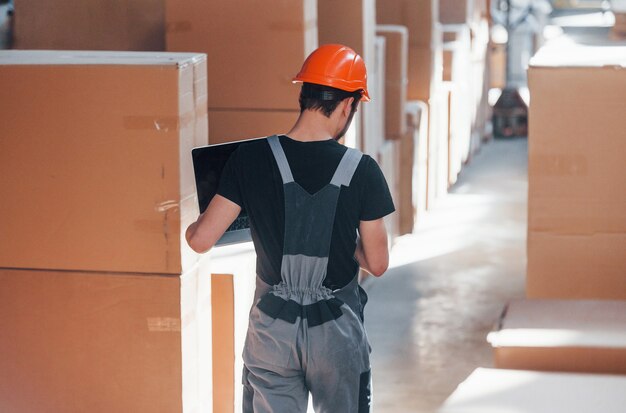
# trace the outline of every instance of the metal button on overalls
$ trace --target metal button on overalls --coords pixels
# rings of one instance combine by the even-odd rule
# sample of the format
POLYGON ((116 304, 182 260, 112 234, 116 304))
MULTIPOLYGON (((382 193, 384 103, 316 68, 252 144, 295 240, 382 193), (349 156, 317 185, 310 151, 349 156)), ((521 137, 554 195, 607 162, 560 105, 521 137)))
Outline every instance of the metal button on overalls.
POLYGON ((291 413, 306 412, 309 391, 312 395, 314 410, 319 413, 353 413, 369 412, 370 398, 370 379, 369 346, 362 319, 365 293, 358 285, 357 273, 348 285, 338 290, 332 291, 323 285, 326 274, 335 213, 341 187, 348 186, 362 156, 358 150, 348 148, 341 160, 330 183, 314 194, 310 194, 295 182, 278 137, 272 136, 267 139, 282 176, 285 208, 285 230, 280 284, 271 287, 257 276, 257 285, 244 350, 244 413, 291 413))

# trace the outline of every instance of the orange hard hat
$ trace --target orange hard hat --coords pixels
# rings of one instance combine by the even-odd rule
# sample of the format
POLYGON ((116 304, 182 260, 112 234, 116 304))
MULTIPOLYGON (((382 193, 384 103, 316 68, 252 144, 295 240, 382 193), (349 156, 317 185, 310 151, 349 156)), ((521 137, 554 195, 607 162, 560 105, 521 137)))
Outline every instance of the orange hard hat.
POLYGON ((365 64, 362 58, 352 49, 346 46, 338 44, 329 44, 321 46, 310 54, 304 63, 300 71, 293 80, 294 83, 305 82, 327 86, 350 92, 362 90, 361 101, 369 101, 370 99, 367 88, 367 76, 365 64))

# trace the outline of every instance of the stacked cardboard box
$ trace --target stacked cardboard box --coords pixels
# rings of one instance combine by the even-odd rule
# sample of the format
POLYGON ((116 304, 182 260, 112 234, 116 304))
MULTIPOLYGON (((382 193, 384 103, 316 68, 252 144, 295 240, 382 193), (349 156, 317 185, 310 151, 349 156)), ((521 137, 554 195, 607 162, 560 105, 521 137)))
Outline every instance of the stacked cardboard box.
POLYGON ((372 101, 361 106, 360 115, 355 118, 355 123, 357 134, 357 146, 363 151, 375 157, 380 146, 384 141, 384 136, 378 132, 380 119, 385 115, 379 109, 381 98, 380 94, 370 92, 378 89, 377 80, 381 77, 377 70, 385 68, 377 63, 376 46, 376 24, 374 0, 347 0, 339 2, 332 0, 318 0, 318 12, 319 38, 320 44, 338 43, 351 47, 364 59, 368 72, 368 87, 372 101))
POLYGON ((421 215, 425 212, 427 203, 428 151, 429 110, 428 105, 423 102, 415 101, 407 102, 407 119, 408 127, 407 134, 413 136, 413 142, 414 152, 413 159, 412 198, 417 223, 421 219, 421 215))
POLYGON ((386 94, 386 86, 385 82, 386 76, 386 69, 385 65, 386 55, 386 38, 381 36, 376 36, 375 41, 375 63, 373 67, 373 76, 368 77, 368 88, 373 93, 376 98, 367 103, 368 108, 372 114, 370 129, 366 130, 364 134, 364 149, 366 152, 373 153, 381 147, 385 140, 386 129, 385 124, 386 94))
POLYGON ((484 18, 489 16, 489 6, 491 2, 488 0, 439 0, 439 21, 443 24, 463 24, 477 22, 484 18))
POLYGON ((569 44, 562 41, 547 45, 533 58, 529 72, 529 86, 531 94, 529 148, 529 207, 527 293, 529 298, 600 299, 626 299, 626 186, 622 183, 626 172, 624 131, 626 127, 625 111, 626 81, 626 47, 613 45, 595 46, 569 44))
POLYGON ((489 84, 490 88, 496 88, 503 89, 506 85, 506 44, 502 43, 496 43, 491 40, 489 44, 489 70, 490 74, 489 79, 489 84))
MULTIPOLYGON (((489 45, 489 28, 491 0, 465 0, 461 1, 449 0, 441 0, 439 18, 442 25, 465 25, 469 31, 470 52, 466 72, 468 76, 467 85, 468 100, 464 110, 469 111, 471 122, 471 133, 469 141, 462 152, 462 161, 467 162, 478 149, 483 139, 489 135, 488 125, 490 118, 490 109, 488 103, 488 91, 490 87, 503 88, 505 81, 505 49, 504 45, 496 44, 489 45)), ((451 100, 454 106, 459 106, 458 99, 453 96, 451 100)), ((451 61, 451 51, 447 51, 447 60, 451 61)), ((452 182, 454 182, 454 173, 452 173, 452 182)))
POLYGON ((406 27, 395 25, 377 25, 377 34, 386 38, 385 69, 385 137, 388 139, 400 139, 407 133, 406 110, 405 111, 408 80, 407 75, 408 55, 408 31, 406 27))
POLYGON ((626 374, 626 301, 596 300, 519 300, 509 303, 501 315, 497 329, 489 334, 488 340, 494 348, 494 365, 499 368, 512 369, 590 373, 626 374))
POLYGON ((457 25, 443 25, 444 41, 444 78, 449 94, 448 100, 449 104, 448 149, 448 181, 450 185, 455 183, 460 172, 463 164, 469 158, 471 143, 471 128, 472 118, 475 112, 475 106, 472 100, 471 90, 472 84, 471 79, 472 71, 470 32, 468 25, 462 24, 457 25))
POLYGON ((0 173, 3 178, 0 188, 0 225, 3 229, 0 241, 0 267, 181 274, 195 263, 197 256, 187 245, 183 235, 187 225, 195 220, 198 211, 190 149, 206 143, 206 59, 203 55, 125 52, 53 52, 3 51, 0 55, 0 84, 6 99, 0 100, 0 111, 3 115, 3 138, 0 143, 0 173))
POLYGON ((242 379, 243 365, 242 354, 249 321, 249 312, 253 303, 256 284, 256 254, 251 243, 227 245, 211 251, 212 291, 213 300, 212 305, 214 317, 213 324, 214 349, 213 353, 214 359, 213 373, 214 377, 214 412, 226 412, 239 411, 242 405, 243 393, 242 379))
POLYGON ((439 21, 443 24, 465 24, 472 19, 474 0, 439 0, 439 21))
POLYGON ((431 98, 429 102, 428 150, 427 177, 427 209, 431 209, 436 204, 437 200, 443 197, 447 194, 449 183, 448 177, 449 171, 448 147, 449 109, 449 92, 441 86, 436 91, 431 98))
POLYGON ((405 133, 397 142, 396 147, 397 153, 396 158, 398 161, 397 176, 397 202, 396 207, 398 218, 398 234, 401 235, 412 233, 415 221, 415 208, 413 202, 413 172, 415 161, 416 147, 415 149, 417 133, 405 133))
POLYGON ((626 12, 620 13, 615 11, 615 22, 613 27, 611 30, 611 36, 617 40, 626 38, 626 12))
POLYGON ((537 413, 544 412, 593 413, 599 412, 608 413, 623 413, 626 398, 624 390, 626 383, 626 377, 621 376, 597 374, 578 374, 478 368, 452 393, 437 412, 442 413, 495 412, 537 413))
MULTIPOLYGON (((213 412, 233 412, 235 404, 235 323, 234 274, 211 274, 211 304, 213 335, 212 347, 213 373, 213 412)), ((250 278, 255 277, 252 273, 250 278)))
POLYGON ((487 19, 482 19, 478 24, 471 28, 471 55, 472 75, 470 83, 474 111, 472 118, 472 135, 470 151, 470 157, 478 151, 481 143, 488 134, 488 125, 491 115, 490 107, 488 102, 489 82, 490 77, 488 60, 489 42, 489 27, 487 19))
POLYGON ((428 126, 427 113, 427 105, 422 102, 414 101, 406 104, 405 119, 407 132, 400 139, 396 148, 398 152, 397 158, 399 162, 398 169, 398 191, 397 202, 399 233, 401 235, 412 233, 417 219, 425 209, 426 202, 427 140, 427 130, 428 126))
POLYGON ((113 3, 109 0, 76 1, 72 0, 50 0, 45 3, 45 8, 41 3, 29 1, 15 1, 15 45, 15 49, 90 50, 163 51, 165 46, 164 4, 162 0, 118 0, 113 3))
MULTIPOLYGON (((399 182, 398 178, 399 170, 399 163, 397 146, 399 142, 397 141, 387 140, 380 148, 378 153, 377 160, 388 184, 397 211, 398 209, 398 204, 399 182)), ((390 238, 393 242, 394 237, 398 235, 399 231, 399 213, 395 212, 387 216, 384 219, 390 238)))
POLYGON ((389 0, 382 2, 377 2, 377 24, 399 25, 406 26, 408 30, 409 53, 408 84, 407 99, 428 102, 432 93, 438 86, 437 82, 440 82, 442 58, 440 28, 438 22, 438 2, 434 0, 420 0, 416 1, 402 0, 389 0))
POLYGON ((442 169, 447 168, 447 152, 444 160, 443 153, 444 143, 440 143, 447 139, 447 99, 442 88, 442 41, 441 28, 438 22, 438 2, 433 0, 421 0, 417 1, 401 0, 393 0, 377 3, 377 20, 379 24, 387 24, 402 25, 408 28, 409 47, 408 58, 408 84, 407 99, 425 102, 429 105, 428 140, 428 186, 427 206, 430 207, 438 196, 447 191, 447 171, 444 179, 442 169))
POLYGON ((9 98, 0 101, 4 132, 0 145, 1 205, 0 269, 2 321, 0 331, 12 332, 10 339, 0 341, 2 380, 0 398, 9 411, 146 411, 179 412, 206 410, 208 399, 198 389, 211 387, 210 328, 210 286, 205 279, 208 265, 187 247, 182 233, 198 212, 190 151, 193 146, 206 144, 206 56, 195 54, 108 52, 46 52, 0 51, 0 86, 9 98))
POLYGON ((312 0, 284 1, 266 1, 222 0, 214 1, 192 0, 166 0, 167 38, 167 51, 192 51, 208 53, 208 108, 212 126, 209 138, 210 143, 217 143, 287 131, 299 112, 298 101, 299 87, 292 84, 292 79, 300 68, 304 60, 318 45, 317 16, 316 2, 312 0))
POLYGON ((99 412, 124 411, 179 412, 206 411, 211 386, 210 331, 210 287, 201 281, 208 276, 207 263, 205 259, 182 275, 138 274, 118 274, 98 272, 0 269, 0 309, 3 315, 0 330, 8 335, 0 341, 1 360, 0 393, 4 411, 15 413, 28 413, 36 411, 99 412))

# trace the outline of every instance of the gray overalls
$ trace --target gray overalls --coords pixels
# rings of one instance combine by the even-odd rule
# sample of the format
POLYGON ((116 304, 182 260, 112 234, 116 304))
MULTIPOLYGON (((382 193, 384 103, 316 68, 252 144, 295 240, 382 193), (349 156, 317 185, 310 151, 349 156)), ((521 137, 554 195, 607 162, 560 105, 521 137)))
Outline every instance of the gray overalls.
POLYGON ((306 412, 309 390, 312 394, 314 410, 319 413, 354 413, 369 412, 370 398, 370 378, 369 347, 362 318, 366 295, 358 285, 357 275, 343 288, 333 291, 323 286, 326 273, 335 212, 341 186, 348 186, 362 156, 359 151, 349 148, 345 153, 330 183, 312 195, 295 182, 279 140, 276 136, 267 138, 283 179, 285 211, 285 231, 280 283, 272 287, 257 276, 255 299, 250 314, 249 325, 243 355, 245 367, 243 376, 244 390, 243 413, 293 413, 306 412))

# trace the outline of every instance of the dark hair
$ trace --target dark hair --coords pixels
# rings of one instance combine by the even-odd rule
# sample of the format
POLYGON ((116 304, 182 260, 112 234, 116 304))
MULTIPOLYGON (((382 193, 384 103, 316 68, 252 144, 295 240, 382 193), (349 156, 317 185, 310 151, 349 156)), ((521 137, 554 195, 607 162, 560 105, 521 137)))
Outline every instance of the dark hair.
POLYGON ((303 83, 300 94, 299 101, 301 113, 306 110, 320 110, 326 117, 330 117, 341 101, 348 98, 353 97, 354 101, 352 105, 352 110, 355 110, 361 98, 362 94, 361 90, 350 92, 327 86, 309 83, 303 83))

